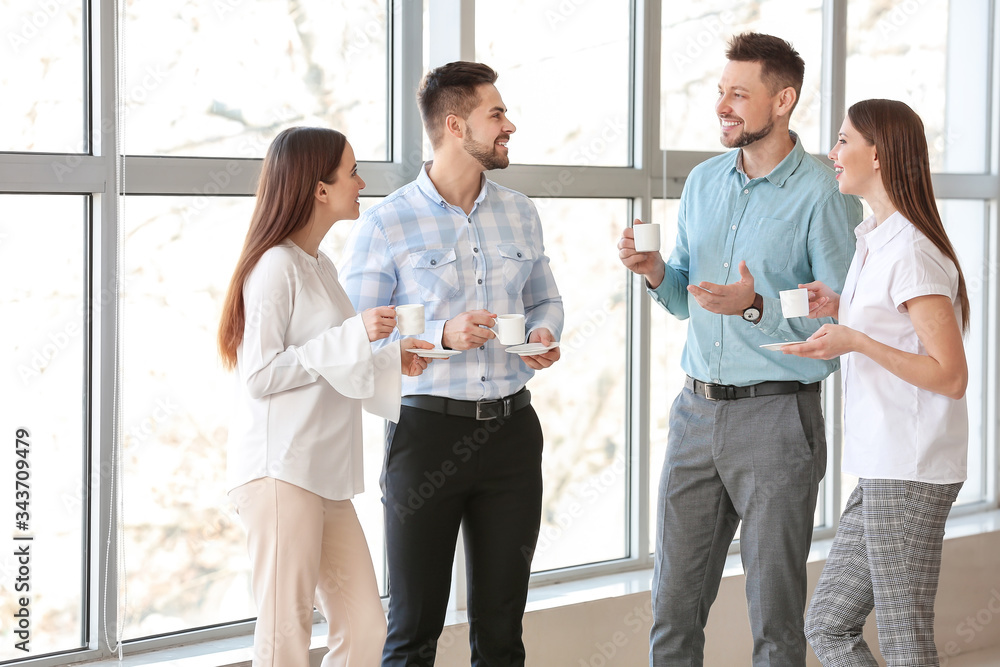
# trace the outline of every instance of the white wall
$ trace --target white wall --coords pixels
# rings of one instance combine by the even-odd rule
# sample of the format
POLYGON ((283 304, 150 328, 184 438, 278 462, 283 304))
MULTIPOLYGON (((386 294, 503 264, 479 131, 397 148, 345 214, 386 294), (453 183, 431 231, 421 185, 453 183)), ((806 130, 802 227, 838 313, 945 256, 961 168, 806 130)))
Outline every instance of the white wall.
MULTIPOLYGON (((523 623, 528 667, 634 667, 647 664, 650 600, 648 591, 528 612, 523 623)), ((1000 531, 946 539, 937 605, 936 637, 943 667, 947 667, 951 658, 1000 644, 1000 535, 1000 531)), ((752 644, 746 613, 742 574, 724 578, 708 624, 705 665, 710 667, 749 664, 752 644)), ((460 624, 447 628, 441 639, 436 667, 467 667, 469 663, 468 625, 460 624)), ((878 656, 874 614, 869 620, 865 635, 878 656)), ((822 560, 809 565, 809 585, 812 590, 822 569, 822 560)), ((819 663, 810 652, 808 667, 818 667, 819 663)))

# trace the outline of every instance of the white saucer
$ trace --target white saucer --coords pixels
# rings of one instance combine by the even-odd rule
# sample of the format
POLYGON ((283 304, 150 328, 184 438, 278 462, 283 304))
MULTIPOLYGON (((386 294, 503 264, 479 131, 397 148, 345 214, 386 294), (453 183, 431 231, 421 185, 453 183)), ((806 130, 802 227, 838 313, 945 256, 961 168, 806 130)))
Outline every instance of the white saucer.
POLYGON ((462 350, 457 350, 438 348, 429 349, 415 348, 411 350, 418 356, 426 358, 438 359, 447 358, 456 355, 461 354, 462 350))
POLYGON ((785 346, 792 345, 796 345, 808 342, 810 341, 789 341, 787 342, 773 343, 760 345, 759 347, 763 349, 772 350, 779 350, 785 346))
POLYGON ((548 345, 538 343, 528 343, 507 347, 506 350, 509 353, 517 354, 521 356, 528 356, 541 354, 559 346, 559 342, 554 342, 548 345))

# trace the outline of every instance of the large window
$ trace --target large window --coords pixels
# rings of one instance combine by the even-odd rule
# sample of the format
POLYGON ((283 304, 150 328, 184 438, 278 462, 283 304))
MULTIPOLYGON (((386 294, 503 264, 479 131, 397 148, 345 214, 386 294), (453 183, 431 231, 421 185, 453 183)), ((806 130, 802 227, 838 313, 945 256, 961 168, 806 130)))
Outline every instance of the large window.
POLYGON ((986 63, 984 47, 989 41, 988 1, 931 0, 905 3, 888 3, 871 0, 850 0, 848 7, 846 105, 868 98, 888 98, 902 100, 918 111, 925 125, 933 171, 982 172, 988 163, 988 151, 982 135, 988 127, 989 109, 983 68, 986 63), (892 76, 874 76, 878 72, 891 72, 892 76))
MULTIPOLYGON (((7 355, 0 382, 0 428, 8 447, 3 473, 11 537, 0 561, 0 614, 18 620, 23 567, 14 549, 30 545, 30 643, 19 647, 18 622, 0 624, 0 662, 48 666, 112 656, 121 635, 126 653, 247 634, 254 614, 244 530, 225 493, 225 451, 235 380, 217 361, 214 335, 222 299, 248 223, 261 158, 274 135, 292 125, 321 125, 345 131, 359 157, 366 208, 416 176, 426 143, 413 97, 425 68, 460 58, 479 58, 499 71, 498 87, 518 129, 511 141, 511 167, 488 176, 533 198, 543 221, 545 244, 567 310, 561 361, 529 383, 545 435, 542 527, 533 567, 533 584, 651 567, 657 487, 668 435, 668 410, 684 379, 680 363, 687 324, 660 310, 617 259, 616 240, 633 217, 661 223, 664 255, 673 247, 680 189, 693 166, 721 150, 714 107, 728 37, 750 29, 789 38, 806 60, 806 80, 792 124, 811 153, 826 151, 847 105, 866 97, 894 97, 910 103, 925 120, 941 213, 962 260, 972 303, 972 324, 966 343, 969 361, 970 465, 957 512, 996 507, 995 383, 997 215, 996 73, 999 69, 994 0, 850 1, 708 0, 704 2, 397 0, 52 1, 0 0, 0 323, 0 342, 7 355)), ((355 500, 383 594, 387 594, 379 474, 384 452, 384 423, 365 417, 366 492, 355 500)), ((830 535, 853 480, 839 473, 837 429, 830 427, 830 463, 817 519, 817 536, 830 535)), ((337 263, 351 222, 336 224, 322 247, 337 263)))
POLYGON ((83 1, 43 2, 36 0, 0 0, 0 32, 3 36, 2 55, 0 59, 0 87, 3 91, 4 101, 0 108, 0 151, 64 153, 88 153, 87 117, 84 93, 88 83, 84 73, 86 54, 84 47, 87 30, 83 1))
MULTIPOLYGON (((123 384, 130 389, 122 401, 125 474, 125 557, 130 616, 125 635, 131 639, 254 617, 244 528, 227 497, 225 470, 228 426, 237 389, 235 374, 222 371, 215 348, 218 317, 254 204, 253 198, 129 197, 125 205, 123 341, 123 384)), ((383 447, 381 421, 371 418, 366 425, 366 493, 354 502, 367 531, 374 560, 380 564, 383 547, 377 478, 383 447)), ((324 241, 323 250, 336 261, 351 221, 337 224, 324 241)))
POLYGON ((256 0, 252 2, 183 0, 167 2, 136 2, 127 4, 125 109, 127 121, 125 136, 127 153, 135 155, 180 155, 260 158, 277 132, 294 125, 312 125, 336 128, 349 136, 359 161, 387 159, 387 48, 388 18, 385 1, 305 0, 290 3, 283 0, 256 0), (365 90, 364 96, 344 93, 365 90))
POLYGON ((523 164, 554 164, 627 166, 630 162, 629 102, 630 14, 629 0, 605 0, 595 3, 559 3, 528 0, 476 3, 476 58, 494 68, 501 75, 497 83, 517 130, 510 143, 512 162, 523 164))
POLYGON ((626 362, 626 295, 621 273, 614 261, 617 238, 628 219, 629 203, 621 200, 536 199, 546 231, 545 245, 563 300, 566 316, 561 341, 562 360, 547 371, 537 373, 528 386, 532 393, 532 402, 542 421, 544 439, 543 472, 544 484, 542 524, 532 567, 535 572, 627 557, 627 492, 630 468, 626 440, 626 378, 622 370, 626 362), (581 260, 590 267, 586 272, 578 270, 581 260))
MULTIPOLYGON (((654 304, 651 309, 650 329, 649 446, 649 464, 647 475, 650 490, 648 503, 650 541, 648 547, 651 554, 655 548, 656 507, 658 486, 665 457, 669 430, 669 410, 675 398, 682 389, 685 376, 680 364, 687 328, 687 321, 678 319, 654 304)), ((665 260, 673 250, 677 230, 678 200, 657 199, 652 208, 652 217, 650 222, 661 224, 661 250, 665 260)))
POLYGON ((3 497, 8 500, 6 518, 12 538, 0 559, 0 577, 3 593, 0 610, 6 620, 0 627, 0 661, 83 647, 86 593, 84 547, 89 503, 85 447, 88 422, 86 378, 92 300, 86 276, 90 221, 89 198, 80 196, 0 195, 0 309, 3 325, 0 329, 0 348, 6 352, 0 391, 0 428, 4 441, 3 497))
POLYGON ((660 144, 663 149, 720 151, 719 122, 713 109, 718 97, 717 85, 725 63, 726 44, 730 37, 744 31, 757 31, 776 35, 792 42, 806 63, 805 78, 791 129, 799 132, 808 150, 816 152, 820 138, 821 80, 820 74, 822 33, 821 0, 790 2, 782 0, 760 0, 753 2, 738 0, 712 0, 708 2, 663 3, 661 54, 661 87, 660 144))
POLYGON ((987 473, 987 421, 991 414, 986 402, 988 377, 987 362, 992 356, 986 347, 991 328, 989 317, 989 292, 991 269, 988 247, 996 242, 995 232, 990 232, 989 207, 983 200, 938 200, 938 205, 946 229, 955 246, 966 280, 971 310, 969 330, 964 340, 969 371, 969 388, 967 394, 969 429, 968 477, 956 502, 963 504, 988 501, 989 480, 987 473))
POLYGON ((227 501, 225 482, 227 430, 235 388, 233 376, 222 371, 215 348, 218 314, 246 231, 253 200, 249 198, 211 198, 197 208, 195 197, 126 197, 124 208, 122 344, 122 425, 125 507, 125 555, 129 616, 125 637, 134 638, 253 617, 255 613, 248 582, 249 570, 243 527, 227 501))

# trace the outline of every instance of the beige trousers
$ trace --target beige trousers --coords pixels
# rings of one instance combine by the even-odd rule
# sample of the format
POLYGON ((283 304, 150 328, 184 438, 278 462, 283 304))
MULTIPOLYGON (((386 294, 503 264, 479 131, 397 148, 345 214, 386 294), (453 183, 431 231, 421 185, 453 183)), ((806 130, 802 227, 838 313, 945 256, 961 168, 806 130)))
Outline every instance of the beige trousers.
POLYGON ((322 662, 323 667, 375 667, 379 665, 386 629, 386 622, 378 591, 370 553, 351 500, 336 501, 328 500, 294 485, 270 478, 261 478, 238 487, 229 494, 248 533, 248 547, 252 568, 252 588, 258 611, 254 637, 253 667, 308 667, 314 602, 329 624, 328 651, 322 662))

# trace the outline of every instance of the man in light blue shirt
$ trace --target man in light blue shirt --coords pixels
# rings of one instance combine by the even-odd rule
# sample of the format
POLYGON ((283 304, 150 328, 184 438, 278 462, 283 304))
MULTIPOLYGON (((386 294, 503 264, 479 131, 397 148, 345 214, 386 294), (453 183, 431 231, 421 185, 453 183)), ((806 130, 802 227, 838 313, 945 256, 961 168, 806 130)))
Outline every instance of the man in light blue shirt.
POLYGON ((422 338, 458 355, 431 363, 419 382, 404 382, 400 420, 389 428, 382 480, 389 582, 388 632, 381 667, 433 666, 448 601, 457 534, 461 524, 467 553, 468 609, 473 667, 523 667, 526 656, 520 632, 531 562, 540 524, 542 431, 524 385, 535 372, 559 360, 558 340, 563 324, 562 303, 543 247, 541 221, 529 198, 486 179, 484 171, 508 166, 508 141, 515 130, 495 85, 497 73, 480 63, 456 62, 431 70, 421 84, 417 102, 434 150, 434 161, 422 166, 416 179, 367 211, 348 239, 341 280, 355 306, 423 303, 427 323, 422 338), (536 344, 537 352, 519 354, 500 344, 491 330, 500 314, 524 314, 527 344, 536 344))
POLYGON ((760 348, 767 343, 804 340, 825 322, 819 319, 783 317, 777 292, 816 280, 843 286, 854 248, 853 229, 861 221, 861 202, 839 193, 833 170, 806 152, 799 138, 787 128, 803 81, 804 62, 790 44, 773 36, 747 33, 731 39, 716 107, 723 145, 733 149, 694 168, 682 193, 675 250, 665 263, 659 253, 636 253, 631 229, 626 229, 619 244, 623 265, 646 278, 649 293, 657 303, 679 318, 691 318, 681 364, 689 378, 671 410, 667 451, 658 496, 650 664, 656 667, 702 665, 704 654, 704 626, 719 587, 729 545, 741 520, 740 542, 753 642, 753 666, 805 666, 806 557, 810 546, 818 486, 826 467, 826 441, 818 383, 837 369, 837 361, 809 360, 760 348))

